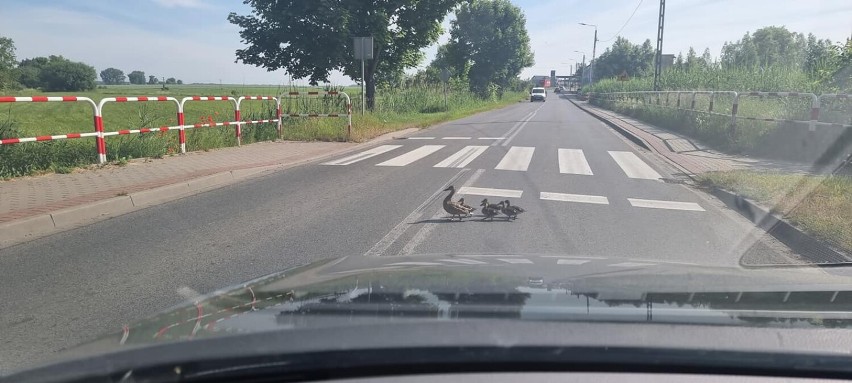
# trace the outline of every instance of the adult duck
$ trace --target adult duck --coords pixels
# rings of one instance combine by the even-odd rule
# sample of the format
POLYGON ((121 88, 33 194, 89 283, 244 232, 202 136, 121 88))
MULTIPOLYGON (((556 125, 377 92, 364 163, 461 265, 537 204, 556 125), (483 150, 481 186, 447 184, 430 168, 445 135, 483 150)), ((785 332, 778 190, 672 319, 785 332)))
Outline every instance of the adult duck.
POLYGON ((458 216, 460 222, 463 215, 468 215, 469 211, 457 202, 451 200, 455 193, 455 189, 452 185, 447 188, 443 191, 450 191, 449 195, 447 195, 443 201, 443 207, 446 212, 450 214, 452 219, 458 216))

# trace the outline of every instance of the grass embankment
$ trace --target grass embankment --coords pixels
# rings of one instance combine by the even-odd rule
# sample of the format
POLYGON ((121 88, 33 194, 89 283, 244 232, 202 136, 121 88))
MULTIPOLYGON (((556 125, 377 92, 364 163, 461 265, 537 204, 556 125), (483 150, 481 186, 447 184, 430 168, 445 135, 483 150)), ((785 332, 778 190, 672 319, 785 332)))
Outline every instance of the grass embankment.
MULTIPOLYGON (((731 129, 730 117, 707 114, 709 104, 709 95, 698 94, 696 98, 695 110, 676 110, 657 106, 656 101, 645 103, 639 101, 623 102, 593 101, 597 105, 639 119, 645 122, 697 138, 718 149, 734 152, 751 152, 767 144, 779 127, 779 123, 738 119, 736 129, 731 129)), ((818 94, 837 91, 814 81, 802 71, 771 67, 764 69, 742 69, 698 68, 690 70, 671 69, 663 72, 660 81, 662 91, 696 91, 701 90, 746 92, 750 91, 781 92, 805 92, 818 94)), ((811 102, 809 98, 741 97, 737 116, 748 117, 787 119, 808 121, 811 102)), ((653 90, 653 77, 638 77, 622 83, 613 79, 605 79, 585 88, 584 92, 603 93, 653 90)), ((820 121, 848 124, 852 123, 852 103, 845 100, 830 100, 821 105, 820 121)), ((713 112, 730 115, 734 96, 726 94, 717 94, 713 112)), ((692 98, 684 94, 679 104, 682 109, 688 109, 692 98)), ((678 101, 671 95, 667 103, 663 98, 661 105, 675 107, 678 101)), ((803 125, 797 128, 808 129, 803 125)))
MULTIPOLYGON (((418 87, 379 91, 374 112, 360 115, 359 89, 344 89, 353 99, 353 124, 351 141, 365 141, 382 134, 411 127, 422 127, 514 103, 524 98, 525 94, 508 92, 501 100, 483 100, 465 91, 450 91, 446 108, 442 89, 435 87, 418 87)), ((17 103, 0 105, 0 137, 25 137, 94 131, 91 106, 81 103, 17 103)), ((12 177, 50 171, 62 173, 97 162, 93 139, 65 140, 0 146, 0 177, 12 177)), ((277 95, 290 88, 253 86, 248 87, 208 85, 170 85, 166 92, 158 86, 137 86, 121 85, 73 95, 90 97, 97 102, 105 97, 128 96, 169 96, 178 98, 195 95, 243 96, 277 95)), ((105 131, 177 125, 176 104, 168 102, 138 102, 134 103, 107 103, 102 110, 105 131)), ((179 152, 178 132, 106 137, 108 161, 122 161, 130 158, 151 157, 157 158, 179 152)), ((346 118, 287 118, 282 125, 283 139, 288 140, 311 141, 346 141, 346 118)), ((187 151, 206 150, 237 145, 233 126, 187 130, 187 151)), ((233 104, 222 101, 186 102, 185 111, 185 124, 233 121, 233 104)), ((285 98, 282 102, 282 113, 344 113, 346 109, 343 98, 326 96, 317 98, 285 98)), ((242 101, 240 114, 243 119, 273 119, 275 114, 274 101, 242 101)), ((242 144, 277 139, 275 124, 257 124, 242 127, 242 144)), ((43 94, 31 90, 19 92, 17 96, 43 94)), ((69 95, 65 93, 48 93, 45 95, 69 95)))
POLYGON ((839 175, 831 176, 817 176, 797 174, 761 172, 739 170, 735 171, 704 173, 698 177, 703 186, 714 186, 738 193, 772 209, 776 213, 781 215, 804 231, 816 237, 834 244, 848 253, 852 253, 852 177, 839 175))

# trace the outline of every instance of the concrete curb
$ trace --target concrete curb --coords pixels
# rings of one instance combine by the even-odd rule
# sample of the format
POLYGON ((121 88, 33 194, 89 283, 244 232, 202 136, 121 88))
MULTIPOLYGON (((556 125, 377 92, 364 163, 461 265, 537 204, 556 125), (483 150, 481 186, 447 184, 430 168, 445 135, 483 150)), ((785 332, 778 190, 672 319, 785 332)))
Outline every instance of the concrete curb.
POLYGON ((399 131, 388 133, 366 142, 288 163, 269 165, 226 171, 185 181, 76 206, 0 224, 0 249, 26 242, 53 234, 88 225, 103 220, 164 203, 173 201, 222 187, 239 181, 258 177, 273 171, 282 170, 363 149, 365 147, 407 136, 421 130, 415 127, 399 131))
POLYGON ((635 135, 627 130, 621 127, 609 120, 595 113, 580 105, 572 99, 568 98, 570 102, 580 109, 599 120, 611 127, 636 144, 640 146, 649 151, 654 151, 650 145, 646 141, 640 137, 635 135))
POLYGON ((813 262, 806 264, 764 264, 744 263, 740 260, 741 267, 786 267, 819 266, 823 267, 840 266, 847 266, 852 264, 852 256, 821 241, 805 233, 788 222, 768 211, 756 203, 740 195, 717 187, 710 188, 709 192, 728 206, 792 249, 798 254, 813 262))

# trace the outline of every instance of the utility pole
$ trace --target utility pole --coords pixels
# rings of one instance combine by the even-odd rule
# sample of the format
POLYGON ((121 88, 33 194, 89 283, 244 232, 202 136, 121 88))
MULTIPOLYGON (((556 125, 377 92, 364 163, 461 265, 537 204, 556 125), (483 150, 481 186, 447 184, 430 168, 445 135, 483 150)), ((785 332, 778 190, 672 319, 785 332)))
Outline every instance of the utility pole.
POLYGON ((654 86, 655 91, 660 91, 659 78, 661 74, 662 64, 662 52, 663 40, 664 22, 665 4, 665 0, 660 0, 659 16, 658 25, 657 43, 655 59, 654 86))
POLYGON ((597 25, 590 24, 584 23, 578 23, 581 25, 593 27, 595 28, 593 46, 592 59, 590 65, 589 81, 592 82, 594 78, 593 77, 595 61, 596 47, 596 42, 598 41, 597 36, 597 25))

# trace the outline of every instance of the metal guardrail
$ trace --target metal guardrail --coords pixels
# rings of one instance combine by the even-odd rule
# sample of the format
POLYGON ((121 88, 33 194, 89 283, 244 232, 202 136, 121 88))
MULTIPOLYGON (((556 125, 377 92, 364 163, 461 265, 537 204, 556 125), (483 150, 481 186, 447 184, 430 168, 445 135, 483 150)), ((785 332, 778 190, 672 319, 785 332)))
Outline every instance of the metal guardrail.
POLYGON ((810 131, 815 131, 818 126, 824 126, 844 128, 852 128, 852 124, 825 122, 819 121, 823 100, 834 99, 852 99, 849 94, 824 94, 818 96, 812 93, 796 92, 749 92, 721 91, 641 91, 634 92, 589 93, 589 100, 600 99, 616 102, 634 102, 640 100, 643 104, 682 110, 686 110, 722 116, 729 116, 731 132, 735 131, 738 119, 774 122, 791 122, 808 124, 810 131), (811 104, 809 121, 798 120, 744 116, 739 115, 740 99, 744 97, 808 98, 811 104), (731 114, 725 114, 714 112, 714 105, 718 95, 732 95, 731 114), (706 111, 696 109, 696 97, 702 94, 708 94, 710 98, 709 106, 706 111), (684 94, 691 96, 689 109, 681 107, 681 99, 684 94), (675 96, 676 102, 675 106, 670 105, 671 96, 675 96), (663 97, 666 101, 663 106, 663 97))

